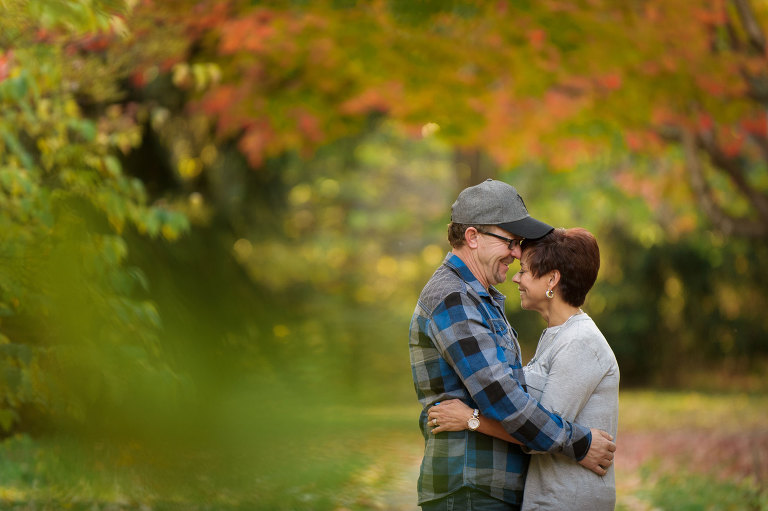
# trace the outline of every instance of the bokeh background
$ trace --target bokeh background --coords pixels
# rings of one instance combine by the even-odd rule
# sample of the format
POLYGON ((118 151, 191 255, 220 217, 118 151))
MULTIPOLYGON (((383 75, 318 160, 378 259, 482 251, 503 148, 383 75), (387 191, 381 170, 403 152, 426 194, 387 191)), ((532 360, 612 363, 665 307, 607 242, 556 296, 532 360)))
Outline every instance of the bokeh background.
MULTIPOLYGON (((349 0, 5 0, 0 3, 0 505, 3 509, 206 510, 223 509, 412 510, 422 445, 407 350, 408 325, 419 291, 449 249, 445 236, 451 204, 460 190, 492 176, 515 185, 533 215, 557 226, 587 228, 599 238, 602 256, 601 274, 585 305, 615 351, 623 374, 617 478, 620 509, 768 509, 768 130, 767 3, 763 0, 575 0, 571 1, 349 0)), ((544 324, 536 314, 520 311, 514 284, 506 283, 508 316, 519 333, 527 362, 544 324)))

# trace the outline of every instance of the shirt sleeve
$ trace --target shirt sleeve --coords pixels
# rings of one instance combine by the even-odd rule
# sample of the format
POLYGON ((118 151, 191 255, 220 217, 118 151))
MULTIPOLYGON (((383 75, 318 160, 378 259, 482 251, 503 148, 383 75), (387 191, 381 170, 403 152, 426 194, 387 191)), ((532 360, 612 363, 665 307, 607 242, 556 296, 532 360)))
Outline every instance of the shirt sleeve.
POLYGON ((586 455, 591 443, 591 434, 588 428, 566 421, 556 414, 550 412, 524 391, 518 380, 514 376, 504 349, 497 340, 501 340, 489 327, 478 304, 465 294, 456 292, 448 295, 433 313, 432 336, 441 355, 453 369, 462 381, 483 415, 500 421, 508 432, 530 449, 537 451, 561 453, 578 461, 586 455))

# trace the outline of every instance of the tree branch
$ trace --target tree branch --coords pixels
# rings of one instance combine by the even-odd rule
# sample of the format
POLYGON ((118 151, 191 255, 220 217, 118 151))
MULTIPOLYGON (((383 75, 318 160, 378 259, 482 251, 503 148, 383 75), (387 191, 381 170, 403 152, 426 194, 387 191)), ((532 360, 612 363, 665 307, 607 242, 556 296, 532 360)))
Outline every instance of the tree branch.
POLYGON ((768 225, 768 197, 760 193, 752 186, 748 183, 743 171, 743 160, 736 158, 727 156, 718 144, 713 132, 709 131, 708 133, 702 134, 697 137, 698 146, 702 149, 709 155, 711 164, 725 173, 738 190, 749 202, 758 214, 762 222, 768 225))
POLYGON ((765 54, 766 40, 762 28, 756 18, 751 4, 749 0, 731 0, 737 11, 739 18, 748 38, 750 44, 754 50, 761 54, 765 54))
MULTIPOLYGON (((768 222, 761 213, 759 220, 752 220, 734 217, 725 212, 717 202, 712 191, 705 178, 699 153, 699 144, 695 135, 686 129, 678 129, 677 133, 678 139, 682 144, 691 187, 704 212, 717 229, 728 235, 742 236, 753 238, 763 238, 768 236, 768 222)), ((670 136, 670 130, 666 130, 666 135, 670 136)))
POLYGON ((757 146, 760 150, 763 158, 768 163, 768 137, 754 133, 749 133, 749 137, 757 146))
POLYGON ((768 76, 764 74, 757 75, 751 73, 742 67, 740 71, 748 87, 747 92, 747 96, 755 101, 764 105, 768 105, 768 76))

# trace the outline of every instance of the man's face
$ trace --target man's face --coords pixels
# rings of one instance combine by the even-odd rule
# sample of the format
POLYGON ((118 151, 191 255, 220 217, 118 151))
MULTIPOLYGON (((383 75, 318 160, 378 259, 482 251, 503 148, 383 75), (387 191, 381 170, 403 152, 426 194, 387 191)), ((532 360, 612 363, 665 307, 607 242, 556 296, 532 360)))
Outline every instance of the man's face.
POLYGON ((495 226, 491 226, 484 232, 478 231, 478 260, 481 266, 481 270, 488 286, 500 284, 506 280, 509 265, 521 256, 520 242, 522 238, 495 226), (497 235, 507 239, 499 239, 497 235))

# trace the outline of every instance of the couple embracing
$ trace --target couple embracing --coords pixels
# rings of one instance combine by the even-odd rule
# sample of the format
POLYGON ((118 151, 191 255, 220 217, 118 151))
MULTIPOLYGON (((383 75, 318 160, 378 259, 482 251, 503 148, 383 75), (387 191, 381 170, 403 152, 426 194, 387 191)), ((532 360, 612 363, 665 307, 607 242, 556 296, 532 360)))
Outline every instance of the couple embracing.
POLYGON ((599 267, 599 250, 595 238, 585 229, 556 229, 531 217, 516 189, 505 183, 491 179, 462 191, 453 205, 448 237, 452 249, 421 292, 410 326, 410 359, 417 396, 423 407, 419 423, 426 442, 418 485, 419 503, 424 511, 556 510, 612 510, 616 504, 613 462, 618 415, 619 368, 611 348, 591 318, 580 308, 596 279, 599 267), (521 270, 511 278, 519 287, 522 308, 538 312, 547 323, 532 360, 523 368, 516 331, 509 325, 504 312, 505 297, 493 287, 507 280, 508 267, 518 258, 521 270))

